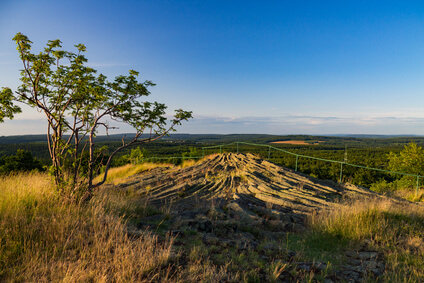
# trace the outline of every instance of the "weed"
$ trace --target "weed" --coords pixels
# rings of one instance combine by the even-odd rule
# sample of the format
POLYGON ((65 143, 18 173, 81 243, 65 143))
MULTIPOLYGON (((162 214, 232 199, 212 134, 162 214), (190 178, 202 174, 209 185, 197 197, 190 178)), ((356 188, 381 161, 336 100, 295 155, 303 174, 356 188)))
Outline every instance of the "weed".
POLYGON ((266 206, 266 207, 268 210, 272 210, 273 206, 273 203, 271 202, 265 202, 266 206))
POLYGON ((267 269, 267 277, 270 283, 271 282, 278 282, 279 276, 288 268, 289 264, 281 261, 279 260, 271 262, 271 263, 267 269))

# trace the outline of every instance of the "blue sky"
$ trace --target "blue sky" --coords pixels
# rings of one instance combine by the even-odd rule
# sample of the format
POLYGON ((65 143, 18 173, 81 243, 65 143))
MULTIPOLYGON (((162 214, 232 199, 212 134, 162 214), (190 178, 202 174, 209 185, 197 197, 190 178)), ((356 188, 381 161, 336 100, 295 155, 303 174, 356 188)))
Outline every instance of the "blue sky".
MULTIPOLYGON (((0 4, 0 86, 17 87, 21 67, 12 37, 18 32, 24 33, 34 42, 33 49, 40 50, 49 39, 61 38, 65 49, 74 50, 72 46, 81 42, 87 46, 88 63, 111 79, 132 69, 140 71, 142 80, 149 79, 158 85, 151 89, 151 99, 166 103, 170 110, 181 108, 193 111, 194 119, 178 128, 178 132, 195 133, 331 134, 424 134, 424 1, 161 1, 60 1, 40 0, 36 1, 2 0, 0 4)), ((27 110, 12 120, 0 125, 0 135, 45 133, 44 117, 32 110, 27 110)), ((129 128, 121 127, 120 131, 128 132, 129 128)))

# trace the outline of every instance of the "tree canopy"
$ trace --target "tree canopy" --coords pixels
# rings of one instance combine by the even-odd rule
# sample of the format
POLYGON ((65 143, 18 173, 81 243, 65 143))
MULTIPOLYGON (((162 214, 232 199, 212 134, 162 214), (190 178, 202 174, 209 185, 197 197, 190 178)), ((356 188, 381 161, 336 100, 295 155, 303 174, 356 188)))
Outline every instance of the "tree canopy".
MULTIPOLYGON (((416 144, 415 142, 411 142, 411 143, 405 146, 404 149, 397 154, 392 152, 388 156, 389 164, 388 169, 392 171, 405 173, 424 176, 424 149, 416 144)), ((400 187, 409 187, 413 188, 416 184, 416 178, 412 176, 408 176, 404 176, 397 182, 400 187)))

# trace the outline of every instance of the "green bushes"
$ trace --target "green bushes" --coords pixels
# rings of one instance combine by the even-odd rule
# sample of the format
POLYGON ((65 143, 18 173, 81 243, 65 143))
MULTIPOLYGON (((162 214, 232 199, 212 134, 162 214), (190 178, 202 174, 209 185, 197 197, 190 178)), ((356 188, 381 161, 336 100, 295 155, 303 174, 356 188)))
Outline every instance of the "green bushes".
MULTIPOLYGON (((392 171, 405 173, 424 176, 424 150, 415 143, 411 142, 410 144, 406 145, 402 151, 398 154, 391 152, 388 156, 389 162, 388 169, 392 171)), ((402 176, 397 182, 396 187, 407 188, 411 189, 415 187, 417 178, 413 176, 402 176)))
POLYGON ((25 171, 29 171, 34 170, 43 171, 43 165, 40 160, 33 157, 32 153, 26 150, 18 149, 15 155, 8 156, 4 156, 0 158, 0 174, 4 174, 12 172, 25 171))

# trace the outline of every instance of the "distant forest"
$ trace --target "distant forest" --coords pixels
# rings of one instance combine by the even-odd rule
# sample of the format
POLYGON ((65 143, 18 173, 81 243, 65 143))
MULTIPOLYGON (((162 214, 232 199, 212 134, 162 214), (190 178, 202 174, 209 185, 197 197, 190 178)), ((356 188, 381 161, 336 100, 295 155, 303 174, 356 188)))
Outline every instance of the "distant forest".
MULTIPOLYGON (((357 137, 349 136, 336 136, 284 135, 236 134, 229 135, 173 134, 157 141, 145 144, 141 149, 143 158, 154 157, 184 157, 189 158, 203 155, 202 148, 207 146, 228 144, 236 141, 271 145, 275 147, 299 154, 332 160, 343 161, 353 164, 382 169, 388 169, 388 153, 398 153, 411 142, 415 142, 419 146, 424 146, 424 137, 412 136, 408 137, 392 136, 382 136, 374 137, 361 136, 357 137), (275 141, 304 141, 312 145, 275 144, 275 141), (319 144, 313 144, 319 141, 319 144)), ((17 154, 18 150, 28 151, 39 161, 45 165, 49 165, 51 161, 49 154, 45 135, 27 135, 23 136, 6 136, 0 137, 0 159, 17 154)), ((298 163, 298 170, 319 178, 337 180, 339 175, 339 165, 330 163, 302 158, 298 163)), ((346 176, 343 181, 350 181, 358 185, 369 186, 378 181, 383 180, 390 182, 394 180, 396 176, 361 169, 345 168, 346 176)), ((98 146, 106 149, 103 153, 105 157, 111 152, 122 144, 122 138, 131 139, 131 134, 100 136, 96 137, 98 146)), ((295 156, 272 152, 270 161, 291 168, 295 168, 295 156)), ((135 148, 129 148, 119 153, 116 157, 113 166, 118 166, 130 161, 128 157, 135 148)), ((268 149, 251 146, 241 146, 239 151, 259 154, 264 158, 268 158, 268 149)), ((219 153, 219 149, 207 149, 204 154, 219 153)), ((224 147, 223 151, 235 151, 234 147, 224 147)), ((164 160, 176 163, 173 159, 164 160)))
MULTIPOLYGON (((424 137, 414 136, 405 137, 403 136, 377 136, 373 135, 347 136, 322 136, 300 135, 273 135, 251 134, 234 134, 228 135, 206 134, 172 134, 153 143, 144 145, 149 154, 177 154, 188 150, 190 146, 199 147, 229 143, 238 141, 265 144, 278 141, 304 141, 311 144, 315 142, 324 141, 318 145, 308 146, 302 145, 280 144, 271 144, 276 147, 283 147, 287 149, 303 150, 308 151, 337 150, 350 150, 358 148, 381 149, 388 149, 394 151, 398 151, 411 142, 415 142, 419 146, 424 146, 424 137)), ((47 140, 45 135, 24 135, 20 136, 0 136, 0 156, 6 156, 15 154, 18 149, 28 150, 36 157, 42 160, 46 160, 50 159, 47 146, 47 140)), ((118 135, 102 136, 95 137, 100 146, 107 146, 111 150, 121 144, 123 138, 130 139, 133 134, 116 134, 118 135)), ((132 149, 129 149, 125 152, 120 154, 126 154, 132 149)))

